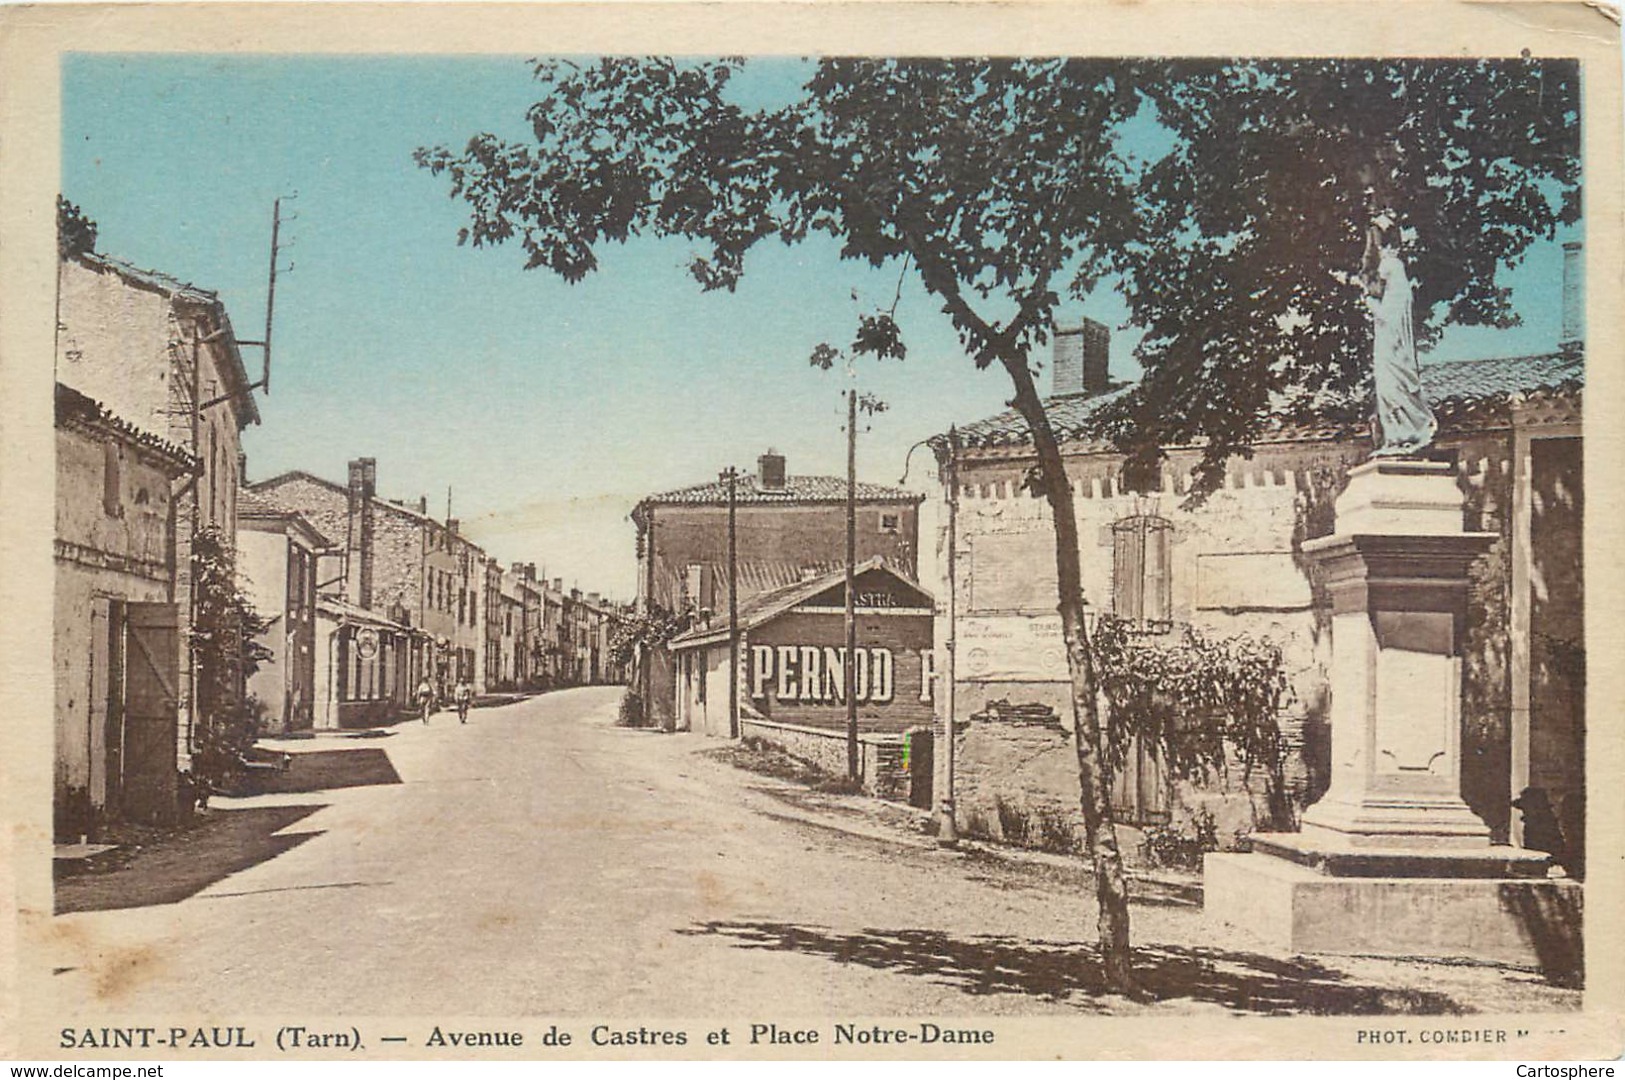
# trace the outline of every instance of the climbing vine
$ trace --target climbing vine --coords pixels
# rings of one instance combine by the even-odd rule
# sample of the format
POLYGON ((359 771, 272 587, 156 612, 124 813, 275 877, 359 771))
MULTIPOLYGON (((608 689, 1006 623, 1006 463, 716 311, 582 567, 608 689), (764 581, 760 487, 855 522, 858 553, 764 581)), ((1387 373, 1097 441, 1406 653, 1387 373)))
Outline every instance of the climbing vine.
POLYGON ((611 659, 617 664, 624 666, 636 665, 645 649, 663 646, 690 627, 692 620, 689 615, 673 613, 657 604, 650 603, 647 608, 620 622, 613 633, 609 645, 611 659))
POLYGON ((1230 752, 1238 758, 1247 780, 1256 768, 1263 773, 1270 815, 1279 823, 1287 812, 1284 785, 1285 746, 1278 719, 1290 693, 1279 645, 1249 635, 1217 636, 1186 625, 1175 643, 1162 643, 1134 633, 1132 624, 1106 615, 1096 625, 1093 646, 1103 692, 1110 706, 1105 753, 1113 774, 1122 770, 1137 739, 1159 758, 1172 778, 1207 780, 1227 772, 1230 752))
POLYGON ((218 789, 241 757, 249 751, 258 735, 258 722, 245 689, 247 679, 273 654, 257 639, 271 624, 256 611, 237 579, 233 549, 220 529, 208 525, 194 533, 192 549, 192 574, 194 586, 194 614, 190 642, 197 677, 196 724, 194 731, 193 774, 198 781, 218 789))

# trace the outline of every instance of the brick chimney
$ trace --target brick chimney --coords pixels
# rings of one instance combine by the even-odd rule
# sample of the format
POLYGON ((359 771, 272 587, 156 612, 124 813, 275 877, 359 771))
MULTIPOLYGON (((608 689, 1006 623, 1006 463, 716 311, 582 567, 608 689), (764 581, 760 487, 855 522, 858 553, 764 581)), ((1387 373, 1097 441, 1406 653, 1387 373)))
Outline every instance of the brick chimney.
POLYGON ((1567 351, 1577 349, 1583 345, 1585 322, 1584 271, 1583 247, 1581 243, 1572 241, 1564 244, 1562 288, 1562 315, 1560 347, 1567 351))
POLYGON ((552 579, 552 592, 563 594, 562 577, 556 577, 552 579))
POLYGON ((372 458, 361 458, 348 462, 348 516, 346 536, 346 599, 359 606, 370 609, 372 605, 373 565, 374 500, 376 485, 376 461, 372 458))
POLYGON ((1109 388, 1109 331, 1106 326, 1086 317, 1078 326, 1055 326, 1053 331, 1054 345, 1052 379, 1052 396, 1087 394, 1093 396, 1105 393, 1109 388))
POLYGON ((786 486, 786 472, 784 456, 771 449, 758 457, 758 481, 760 489, 766 491, 784 491, 786 486))

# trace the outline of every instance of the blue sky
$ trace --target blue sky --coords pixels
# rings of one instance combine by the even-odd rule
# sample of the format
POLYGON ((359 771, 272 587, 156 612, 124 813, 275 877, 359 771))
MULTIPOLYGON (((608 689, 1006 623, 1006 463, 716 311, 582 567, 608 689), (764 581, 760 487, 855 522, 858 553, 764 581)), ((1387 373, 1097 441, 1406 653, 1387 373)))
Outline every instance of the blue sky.
MULTIPOLYGON (((707 480, 728 464, 749 465, 769 445, 787 454, 792 473, 843 473, 844 376, 807 365, 813 344, 848 340, 856 313, 889 304, 897 276, 840 261, 830 241, 760 249, 736 294, 701 294, 687 274, 688 244, 644 242, 601 252, 601 270, 574 287, 541 271, 523 272, 518 248, 460 249, 454 237, 466 218, 444 183, 412 164, 415 147, 442 142, 457 148, 477 130, 522 137, 533 88, 525 58, 73 55, 63 61, 63 192, 100 224, 100 251, 220 292, 242 338, 262 337, 272 199, 295 192, 278 290, 272 394, 259 402, 264 422, 244 435, 251 479, 297 467, 339 480, 350 457, 376 456, 382 494, 410 499, 426 493, 434 513, 444 513, 447 485, 466 529, 502 561, 534 561, 580 587, 629 598, 635 590, 633 531, 624 517, 641 494, 707 480)), ((975 371, 934 303, 910 281, 898 311, 910 349, 907 362, 861 366, 860 385, 892 403, 860 438, 860 477, 895 483, 911 444, 939 430, 1001 409, 1009 391, 1001 373, 975 371)), ((1561 251, 1548 244, 1509 277, 1526 324, 1515 331, 1452 330, 1435 356, 1507 355, 1556 345, 1561 251)), ((1114 326, 1113 374, 1132 373, 1125 304, 1109 295, 1073 310, 1114 326)), ((801 66, 781 60, 755 62, 749 92, 771 98, 793 86, 801 66)), ((914 456, 914 478, 929 464, 924 450, 914 456)))

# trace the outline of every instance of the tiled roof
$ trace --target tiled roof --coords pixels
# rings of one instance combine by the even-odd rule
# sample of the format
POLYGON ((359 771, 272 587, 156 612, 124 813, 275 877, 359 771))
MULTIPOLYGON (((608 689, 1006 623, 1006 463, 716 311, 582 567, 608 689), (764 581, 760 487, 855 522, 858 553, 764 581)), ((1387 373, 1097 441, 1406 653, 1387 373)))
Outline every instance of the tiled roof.
MULTIPOLYGON (((1421 365, 1424 392, 1436 409, 1488 404, 1509 399, 1511 395, 1582 386, 1584 381, 1584 361, 1580 352, 1560 352, 1501 358, 1465 360, 1421 365)), ((1087 422, 1098 409, 1126 394, 1130 388, 1125 385, 1100 396, 1075 395, 1046 399, 1045 405, 1058 438, 1065 443, 1085 443, 1085 448, 1107 449, 1107 444, 1087 433, 1087 422)), ((975 447, 1022 446, 1031 440, 1024 420, 1014 409, 957 428, 961 445, 975 447)), ((1345 431, 1347 426, 1333 423, 1283 426, 1274 431, 1274 438, 1331 438, 1345 431)), ((945 438, 939 435, 931 441, 938 444, 945 438)))
MULTIPOLYGON (((763 489, 756 475, 741 474, 736 483, 736 502, 741 505, 765 505, 779 503, 826 503, 845 502, 848 484, 844 478, 824 476, 786 476, 784 489, 763 489)), ((683 505, 712 504, 726 505, 728 501, 727 482, 718 480, 645 497, 638 506, 673 504, 683 505)), ((865 502, 919 503, 924 496, 899 488, 858 481, 855 486, 856 500, 865 502)))
MULTIPOLYGON (((749 630, 836 585, 845 585, 845 567, 843 562, 830 572, 781 586, 751 597, 739 604, 737 624, 740 630, 749 630)), ((674 638, 671 644, 676 648, 727 637, 726 612, 721 626, 714 620, 710 626, 698 626, 674 638)), ((880 569, 922 594, 926 591, 877 555, 854 566, 854 576, 880 569)))
POLYGON ((344 621, 400 630, 420 634, 424 632, 391 620, 385 615, 351 603, 339 597, 331 595, 318 596, 317 609, 324 613, 338 616, 344 621))
POLYGON ((239 520, 261 520, 293 522, 306 531, 317 546, 328 548, 336 546, 335 541, 316 528, 306 516, 298 511, 284 507, 249 488, 239 488, 237 499, 237 511, 239 520))
MULTIPOLYGON (((290 470, 266 479, 254 482, 247 489, 259 494, 291 480, 303 480, 326 488, 336 493, 348 497, 348 487, 304 470, 290 470)), ((373 507, 387 510, 421 524, 428 524, 444 529, 445 525, 431 516, 420 512, 402 501, 374 496, 373 507)), ((464 538, 464 543, 472 543, 464 538)))
POLYGON ((166 461, 176 473, 188 472, 198 467, 198 459, 179 446, 141 429, 114 414, 102 403, 75 389, 59 382, 55 386, 55 424, 60 427, 80 425, 114 432, 125 442, 147 449, 166 461))
MULTIPOLYGON (((837 570, 844 570, 844 562, 833 560, 805 563, 770 561, 742 560, 737 563, 738 588, 742 595, 763 592, 803 582, 809 578, 822 576, 837 570)), ((726 581, 727 569, 725 561, 709 564, 713 580, 726 581)))

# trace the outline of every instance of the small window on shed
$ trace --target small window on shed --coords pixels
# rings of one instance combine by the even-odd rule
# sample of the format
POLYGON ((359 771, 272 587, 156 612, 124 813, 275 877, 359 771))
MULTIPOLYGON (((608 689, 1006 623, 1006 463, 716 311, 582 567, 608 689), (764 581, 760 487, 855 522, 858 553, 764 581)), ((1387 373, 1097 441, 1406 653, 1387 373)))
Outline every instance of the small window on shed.
POLYGON ((900 516, 896 513, 881 513, 879 517, 879 528, 882 533, 897 533, 899 530, 899 524, 900 516))

